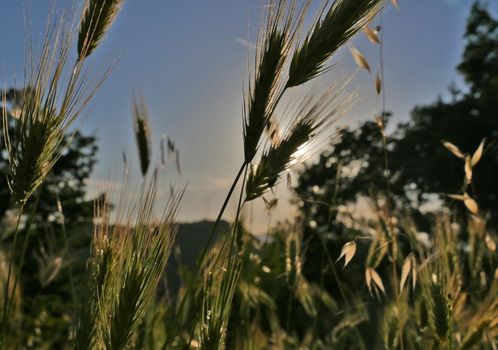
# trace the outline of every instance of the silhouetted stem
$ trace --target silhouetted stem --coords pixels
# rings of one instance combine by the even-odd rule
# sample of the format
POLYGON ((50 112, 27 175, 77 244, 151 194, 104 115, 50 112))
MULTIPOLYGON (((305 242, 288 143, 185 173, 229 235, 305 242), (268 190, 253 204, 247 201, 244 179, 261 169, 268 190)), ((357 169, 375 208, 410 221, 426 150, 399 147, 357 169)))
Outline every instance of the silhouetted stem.
POLYGON ((24 209, 24 204, 21 204, 18 215, 14 233, 13 246, 10 258, 9 259, 9 266, 8 271, 7 278, 4 290, 3 312, 2 329, 2 335, 0 341, 0 349, 4 349, 5 340, 8 329, 8 323, 7 321, 9 317, 11 299, 14 294, 10 295, 9 291, 13 265, 14 265, 15 255, 20 224, 22 217, 24 209))

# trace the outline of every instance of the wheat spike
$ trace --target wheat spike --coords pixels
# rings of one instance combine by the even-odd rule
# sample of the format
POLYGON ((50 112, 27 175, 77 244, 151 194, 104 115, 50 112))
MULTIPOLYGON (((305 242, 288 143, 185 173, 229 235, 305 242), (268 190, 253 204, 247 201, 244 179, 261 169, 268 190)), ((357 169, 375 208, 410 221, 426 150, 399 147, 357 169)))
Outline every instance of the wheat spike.
POLYGON ((129 206, 122 203, 118 207, 123 208, 117 223, 109 224, 109 215, 103 215, 103 219, 95 225, 91 256, 89 261, 90 273, 90 288, 82 307, 81 318, 77 329, 75 345, 77 349, 101 348, 106 349, 123 349, 128 348, 144 315, 145 311, 155 294, 157 285, 163 274, 166 263, 170 255, 172 245, 176 232, 174 222, 183 191, 173 192, 168 199, 161 218, 158 223, 152 223, 153 213, 157 190, 157 170, 146 183, 135 206, 129 206))

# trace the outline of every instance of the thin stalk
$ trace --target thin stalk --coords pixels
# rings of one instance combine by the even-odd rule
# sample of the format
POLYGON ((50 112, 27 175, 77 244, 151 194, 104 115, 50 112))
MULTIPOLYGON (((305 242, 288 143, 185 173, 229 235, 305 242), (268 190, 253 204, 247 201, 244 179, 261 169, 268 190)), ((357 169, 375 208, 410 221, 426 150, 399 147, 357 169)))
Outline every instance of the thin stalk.
MULTIPOLYGON (((236 245, 236 239, 238 228, 238 224, 241 210, 243 206, 246 202, 242 200, 247 176, 247 172, 248 168, 246 165, 244 172, 244 176, 243 176, 241 189, 238 202, 235 220, 233 224, 234 225, 234 229, 232 234, 230 246, 230 249, 237 248, 236 245)), ((231 253, 228 266, 231 266, 233 255, 231 253)), ((222 254, 218 255, 217 260, 220 259, 218 257, 222 254)))
POLYGON ((290 326, 290 321, 292 310, 292 300, 294 295, 293 290, 292 288, 289 288, 289 292, 288 299, 287 308, 286 327, 286 331, 288 334, 290 326))
MULTIPOLYGON (((320 299, 321 301, 323 297, 324 285, 325 270, 324 268, 326 263, 325 260, 323 252, 321 255, 320 268, 320 299)), ((315 338, 317 333, 317 329, 318 319, 320 318, 320 314, 321 308, 318 308, 315 316, 313 320, 313 325, 312 330, 313 334, 313 338, 315 338)))
MULTIPOLYGON (((349 301, 344 290, 342 285, 334 262, 328 250, 328 248, 324 239, 319 233, 318 236, 323 247, 328 263, 336 281, 339 292, 344 302, 348 308, 352 306, 349 301)), ((342 164, 340 160, 336 172, 335 182, 335 186, 333 195, 331 203, 325 203, 329 208, 329 212, 328 223, 330 224, 332 219, 331 215, 332 213, 331 209, 335 206, 337 206, 337 200, 339 192, 340 184, 340 177, 342 169, 342 164)), ((354 326, 354 331, 360 344, 361 349, 366 350, 366 347, 357 326, 354 326)), ((323 260, 323 254, 322 257, 323 260)))
POLYGON ((2 330, 2 336, 0 340, 0 349, 3 349, 8 326, 7 325, 7 321, 9 317, 10 306, 11 302, 11 296, 9 295, 10 281, 14 262, 18 236, 20 224, 24 210, 24 203, 21 203, 16 223, 14 234, 13 247, 9 261, 9 266, 8 270, 7 279, 4 291, 3 313, 2 330))
MULTIPOLYGON (((66 256, 67 256, 69 260, 70 255, 71 257, 69 244, 65 222, 65 218, 63 213, 62 206, 59 199, 57 199, 57 207, 62 219, 61 226, 61 231, 62 231, 66 256)), ((71 291, 72 301, 73 301, 73 305, 76 310, 77 303, 73 273, 71 263, 69 263, 68 266, 68 272, 71 291)))
MULTIPOLYGON (((31 227, 34 220, 34 217, 38 208, 39 202, 41 195, 42 189, 40 188, 36 195, 34 204, 27 221, 25 229, 26 231, 26 236, 24 240, 21 253, 18 270, 20 274, 15 276, 12 294, 11 298, 14 296, 21 276, 20 275, 23 267, 28 245, 31 232, 31 227)), ((13 305, 11 302, 10 306, 10 310, 8 310, 9 314, 12 312, 13 305)))
MULTIPOLYGON (((387 138, 385 130, 382 134, 384 159, 385 174, 387 203, 388 225, 391 232, 392 246, 392 263, 394 287, 396 298, 396 302, 399 310, 401 299, 400 301, 399 285, 397 269, 397 256, 398 250, 397 243, 397 239, 393 225, 390 205, 391 195, 391 191, 389 177, 389 167, 387 145, 387 138)), ((386 90, 384 70, 384 23, 381 17, 381 38, 379 44, 379 50, 380 72, 382 84, 382 105, 381 118, 384 119, 386 108, 386 90)), ((404 350, 403 331, 400 326, 399 329, 400 349, 404 350)))
POLYGON ((216 237, 217 229, 231 197, 244 171, 247 171, 248 164, 244 161, 236 176, 231 186, 223 203, 220 211, 217 217, 212 230, 211 231, 207 243, 204 248, 199 260, 197 264, 197 269, 199 269, 206 255, 210 245, 212 244, 215 237, 216 237))
MULTIPOLYGON (((210 246, 215 238, 218 226, 234 191, 244 171, 247 170, 248 164, 245 162, 243 162, 231 186, 223 203, 219 213, 211 231, 207 242, 204 248, 200 257, 197 262, 196 269, 196 274, 199 274, 201 269, 200 269, 210 246)), ((192 292, 192 288, 187 288, 183 296, 178 309, 177 316, 182 314, 187 300, 189 296, 192 292)), ((172 339, 178 332, 175 330, 169 332, 160 350, 166 350, 172 339)), ((198 276, 197 275, 190 281, 190 285, 192 285, 198 276)), ((176 329, 176 322, 175 327, 176 329)))
MULTIPOLYGON (((229 250, 230 248, 229 259, 227 264, 227 273, 231 273, 228 270, 230 267, 234 266, 233 260, 237 253, 237 251, 233 252, 234 248, 237 249, 236 243, 235 239, 236 239, 238 229, 238 225, 241 209, 246 202, 242 202, 242 201, 247 174, 248 167, 246 166, 244 170, 244 174, 240 193, 238 201, 236 214, 235 219, 232 225, 233 229, 230 239, 230 243, 229 250)), ((195 326, 193 322, 190 331, 190 337, 188 345, 189 349, 194 336, 195 326)), ((218 264, 221 254, 219 254, 216 258, 214 262, 214 267, 218 264)), ((223 250, 225 246, 224 242, 222 246, 221 250, 223 250)), ((221 293, 225 292, 230 293, 228 289, 227 291, 220 291, 221 293)), ((194 318, 198 315, 194 315, 194 318)), ((229 306, 226 307, 231 307, 231 305, 229 306)))

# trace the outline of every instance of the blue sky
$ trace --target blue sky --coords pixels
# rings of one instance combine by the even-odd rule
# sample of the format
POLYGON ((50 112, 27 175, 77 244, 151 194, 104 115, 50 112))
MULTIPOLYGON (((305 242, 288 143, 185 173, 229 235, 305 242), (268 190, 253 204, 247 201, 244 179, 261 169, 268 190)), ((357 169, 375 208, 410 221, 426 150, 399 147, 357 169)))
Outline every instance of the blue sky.
MULTIPOLYGON (((179 178, 172 168, 166 181, 190 184, 180 215, 181 220, 192 220, 215 216, 230 183, 242 159, 241 131, 242 91, 247 82, 248 48, 241 44, 242 40, 254 41, 258 22, 259 0, 232 1, 228 0, 128 0, 104 42, 92 58, 99 64, 119 57, 119 62, 112 74, 93 101, 81 128, 98 136, 100 149, 98 165, 93 176, 93 184, 108 178, 119 178, 122 166, 122 150, 126 151, 131 164, 137 161, 131 122, 131 100, 134 89, 142 91, 149 108, 156 157, 161 134, 172 137, 179 148, 183 172, 179 178)), ((395 120, 406 120, 414 105, 433 102, 438 95, 445 96, 447 87, 452 81, 462 84, 455 72, 463 47, 463 32, 472 0, 399 0, 400 11, 389 8, 383 14, 383 30, 385 50, 385 81, 388 109, 394 113, 395 120)), ((24 40, 25 36, 24 8, 30 7, 33 36, 36 42, 45 22, 52 2, 57 9, 73 1, 30 0, 2 0, 0 4, 2 43, 0 59, 0 81, 3 86, 22 81, 24 40)), ((347 48, 333 58, 334 68, 323 80, 331 80, 339 74, 355 74, 351 86, 361 98, 340 124, 349 126, 372 117, 379 105, 373 91, 374 74, 358 71, 347 48)), ((375 73, 378 65, 378 49, 361 34, 353 41, 370 62, 375 73)), ((291 217, 291 209, 285 204, 286 193, 276 193, 282 197, 276 218, 291 217)), ((496 16, 498 3, 494 0, 489 3, 496 16)), ((138 179, 138 165, 133 172, 138 179)))

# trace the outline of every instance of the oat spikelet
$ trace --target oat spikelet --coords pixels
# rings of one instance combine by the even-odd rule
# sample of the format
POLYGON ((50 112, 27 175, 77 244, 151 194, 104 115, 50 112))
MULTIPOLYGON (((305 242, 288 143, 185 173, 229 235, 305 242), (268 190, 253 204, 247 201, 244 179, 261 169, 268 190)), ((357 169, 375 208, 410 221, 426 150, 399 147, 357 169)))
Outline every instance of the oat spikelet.
POLYGON ((467 184, 471 183, 473 173, 472 168, 471 161, 471 157, 467 155, 465 158, 465 163, 464 167, 465 175, 465 180, 467 184))
POLYGON ((467 198, 466 197, 465 195, 454 194, 450 194, 446 196, 448 197, 456 200, 463 201, 467 198))
POLYGON ((366 283, 370 293, 371 293, 375 290, 380 290, 384 295, 385 293, 385 289, 382 280, 378 274, 373 268, 369 267, 367 267, 365 273, 365 275, 366 283))
POLYGON ((414 290, 416 283, 416 262, 415 257, 413 253, 410 253, 405 259, 403 263, 401 275, 400 286, 400 293, 402 292, 405 284, 409 276, 411 275, 412 279, 412 286, 414 290))
POLYGON ((344 244, 344 245, 341 250, 341 252, 339 258, 335 261, 339 261, 343 256, 344 258, 344 266, 345 268, 354 256, 356 252, 356 243, 355 241, 351 241, 344 244))
POLYGON ((452 154, 461 159, 465 159, 465 155, 462 153, 458 147, 450 142, 447 141, 443 141, 443 146, 449 150, 452 154))
POLYGON ((353 46, 350 49, 350 50, 355 61, 358 66, 368 71, 369 72, 371 71, 370 68, 369 64, 367 60, 364 56, 358 49, 353 46))
POLYGON ((78 55, 80 60, 89 56, 99 44, 107 31, 116 17, 125 0, 86 0, 83 16, 81 20, 78 39, 78 55))
POLYGON ((377 114, 374 118, 374 120, 379 129, 384 136, 385 134, 385 125, 382 116, 378 115, 377 114))
POLYGON ((377 95, 381 95, 380 94, 382 90, 382 82, 379 72, 376 77, 375 86, 376 91, 377 95))
POLYGON ((369 40, 369 41, 375 44, 379 44, 380 42, 377 32, 373 30, 367 26, 366 26, 362 29, 369 40))
POLYGON ((464 204, 471 213, 475 215, 478 213, 478 206, 475 200, 469 196, 467 195, 465 199, 464 200, 464 204))
POLYGON ((469 193, 464 193, 463 195, 455 194, 446 195, 450 198, 457 200, 462 201, 467 208, 472 214, 476 215, 478 212, 478 206, 476 201, 467 194, 469 193))
POLYGON ((271 200, 267 200, 263 195, 262 198, 265 204, 266 209, 270 212, 276 208, 278 203, 278 199, 276 198, 272 198, 271 200))
POLYGON ((133 116, 135 136, 136 138, 142 175, 145 176, 148 170, 150 164, 151 156, 151 137, 150 133, 148 111, 145 102, 144 98, 141 94, 139 98, 135 97, 133 101, 133 116))
POLYGON ((485 143, 485 140, 487 139, 483 139, 476 150, 472 156, 470 164, 473 168, 480 160, 482 156, 485 143))
POLYGON ((492 237, 488 234, 486 234, 485 241, 487 247, 491 252, 495 252, 496 250, 496 244, 492 237))

